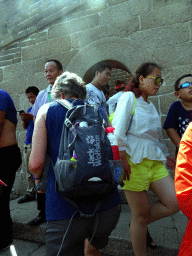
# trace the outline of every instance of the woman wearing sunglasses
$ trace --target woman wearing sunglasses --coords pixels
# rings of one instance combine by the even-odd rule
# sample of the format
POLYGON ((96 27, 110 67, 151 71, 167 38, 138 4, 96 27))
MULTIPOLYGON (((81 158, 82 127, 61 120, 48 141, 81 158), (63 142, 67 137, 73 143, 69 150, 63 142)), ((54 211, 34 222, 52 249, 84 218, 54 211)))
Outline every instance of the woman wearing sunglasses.
POLYGON ((165 123, 163 127, 166 131, 171 140, 174 144, 176 147, 176 155, 177 157, 178 148, 179 150, 180 141, 185 131, 189 124, 192 120, 192 74, 186 74, 177 79, 175 83, 175 96, 181 100, 177 101, 172 104, 169 110, 165 123))
POLYGON ((155 96, 163 82, 160 69, 155 63, 143 63, 137 70, 130 89, 132 92, 125 92, 119 100, 114 116, 112 125, 116 128, 114 132, 118 140, 120 152, 120 156, 125 172, 124 189, 128 203, 131 209, 132 217, 130 227, 130 232, 133 249, 136 256, 146 256, 146 251, 147 225, 157 220, 171 215, 179 211, 179 207, 177 201, 175 193, 174 182, 166 169, 163 162, 167 160, 167 167, 170 168, 175 162, 173 158, 169 156, 168 150, 164 144, 161 129, 161 120, 153 104, 148 98, 150 96, 155 96), (150 205, 147 192, 149 188, 156 194, 159 200, 150 205), (135 96, 137 97, 135 110, 130 128, 128 132, 130 118, 135 102, 135 96))

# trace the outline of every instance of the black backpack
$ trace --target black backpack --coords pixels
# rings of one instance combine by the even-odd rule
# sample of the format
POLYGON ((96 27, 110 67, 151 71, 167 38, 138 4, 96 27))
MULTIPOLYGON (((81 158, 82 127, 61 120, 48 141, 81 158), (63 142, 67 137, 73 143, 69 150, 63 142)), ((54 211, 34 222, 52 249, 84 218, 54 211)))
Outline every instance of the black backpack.
POLYGON ((68 109, 64 122, 60 142, 58 157, 54 169, 56 181, 56 191, 75 206, 80 213, 81 216, 93 217, 102 204, 107 195, 113 192, 116 187, 120 184, 122 185, 124 176, 123 168, 120 160, 114 161, 112 158, 111 146, 109 141, 105 132, 106 122, 96 106, 87 104, 74 106, 73 104, 66 100, 62 101, 58 100, 56 101, 68 109), (83 205, 90 202, 92 203, 96 203, 95 209, 91 212, 84 212, 83 205), (73 156, 74 152, 77 157, 77 161, 70 160, 73 156))

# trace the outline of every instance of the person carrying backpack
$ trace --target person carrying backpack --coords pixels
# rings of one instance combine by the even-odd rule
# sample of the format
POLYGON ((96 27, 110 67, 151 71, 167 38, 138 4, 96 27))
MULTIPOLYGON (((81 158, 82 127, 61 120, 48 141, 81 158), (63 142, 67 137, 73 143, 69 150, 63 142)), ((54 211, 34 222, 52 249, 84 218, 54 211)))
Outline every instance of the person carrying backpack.
MULTIPOLYGON (((41 181, 43 167, 44 169, 46 153, 50 156, 52 163, 49 169, 46 188, 46 219, 47 223, 46 238, 46 250, 48 256, 65 255, 84 256, 84 242, 87 237, 92 246, 99 250, 107 245, 109 235, 115 227, 118 221, 120 214, 120 200, 117 188, 113 187, 101 203, 97 212, 93 217, 84 217, 77 213, 77 209, 74 204, 62 197, 59 188, 60 183, 56 182, 56 178, 54 170, 56 162, 58 158, 60 142, 63 129, 63 124, 66 119, 67 108, 63 107, 60 102, 56 101, 50 104, 46 104, 41 107, 37 115, 34 130, 32 145, 32 150, 29 162, 29 167, 35 178, 37 184, 41 181), (57 192, 55 188, 57 184, 57 192)), ((55 99, 66 103, 65 99, 70 105, 82 107, 87 104, 83 101, 86 96, 86 91, 83 85, 82 79, 73 73, 65 72, 58 77, 52 89, 51 96, 55 99)), ((86 202, 82 201, 80 205, 81 211, 86 214, 91 214, 95 208, 94 195, 90 195, 93 200, 86 202)), ((102 116, 107 119, 102 110, 98 109, 95 113, 102 116)), ((73 132, 75 131, 75 126, 81 126, 77 121, 74 126, 73 132)), ((71 182, 71 177, 65 180, 67 184, 71 182)), ((76 148, 77 160, 81 162, 78 158, 78 148, 76 148)), ((91 161, 92 154, 91 152, 89 160, 91 161)), ((84 170, 84 166, 82 166, 82 174, 84 170)), ((75 160, 73 165, 76 166, 75 160)), ((106 170, 109 168, 106 165, 106 170)), ((71 118, 67 116, 69 120, 71 118)), ((77 169, 79 168, 77 163, 77 169)), ((79 173, 81 174, 81 168, 79 173)))

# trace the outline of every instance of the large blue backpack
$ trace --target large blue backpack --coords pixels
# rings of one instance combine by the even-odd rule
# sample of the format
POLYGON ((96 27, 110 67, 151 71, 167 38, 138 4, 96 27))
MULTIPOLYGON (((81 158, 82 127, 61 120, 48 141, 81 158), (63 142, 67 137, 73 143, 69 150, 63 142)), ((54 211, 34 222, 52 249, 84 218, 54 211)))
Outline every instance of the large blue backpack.
POLYGON ((75 106, 67 100, 58 100, 56 101, 68 109, 64 122, 60 142, 58 157, 54 169, 56 181, 56 191, 75 206, 80 213, 81 216, 85 216, 92 217, 98 210, 102 204, 106 196, 113 192, 117 185, 123 183, 124 174, 122 165, 120 160, 116 161, 112 160, 111 146, 109 141, 105 132, 106 122, 96 105, 90 105, 86 103, 83 105, 77 105, 75 106), (82 205, 92 202, 96 205, 92 212, 84 212, 82 205), (74 151, 77 157, 77 161, 71 161, 74 151))

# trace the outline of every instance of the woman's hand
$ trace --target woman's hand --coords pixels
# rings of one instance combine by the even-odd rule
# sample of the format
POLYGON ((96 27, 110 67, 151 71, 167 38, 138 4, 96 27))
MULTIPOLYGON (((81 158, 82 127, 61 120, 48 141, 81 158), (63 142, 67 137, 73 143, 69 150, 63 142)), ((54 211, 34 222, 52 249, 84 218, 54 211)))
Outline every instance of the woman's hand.
POLYGON ((126 151, 120 151, 119 154, 120 152, 120 157, 122 165, 124 169, 124 180, 127 180, 125 179, 129 180, 129 176, 131 173, 131 169, 126 157, 126 151))
POLYGON ((166 165, 167 169, 171 170, 175 170, 176 162, 175 158, 171 157, 173 156, 169 156, 165 158, 167 159, 166 165))

